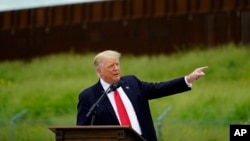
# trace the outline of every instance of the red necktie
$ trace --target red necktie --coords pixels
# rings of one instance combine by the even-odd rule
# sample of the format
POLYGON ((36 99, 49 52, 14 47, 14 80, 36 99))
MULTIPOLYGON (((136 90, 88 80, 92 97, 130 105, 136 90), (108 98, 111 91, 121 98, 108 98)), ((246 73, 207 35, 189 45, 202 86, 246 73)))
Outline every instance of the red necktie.
POLYGON ((120 96, 119 92, 116 90, 114 92, 114 97, 117 109, 121 123, 121 125, 127 125, 131 126, 131 125, 127 112, 120 96))

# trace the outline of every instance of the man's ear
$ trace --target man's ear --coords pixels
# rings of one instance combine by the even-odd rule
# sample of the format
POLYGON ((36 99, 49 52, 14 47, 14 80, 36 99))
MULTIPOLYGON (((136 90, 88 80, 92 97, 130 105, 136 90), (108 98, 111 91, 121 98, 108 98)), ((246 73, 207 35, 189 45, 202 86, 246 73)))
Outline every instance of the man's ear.
POLYGON ((102 70, 99 68, 97 68, 96 71, 99 76, 102 74, 102 70))

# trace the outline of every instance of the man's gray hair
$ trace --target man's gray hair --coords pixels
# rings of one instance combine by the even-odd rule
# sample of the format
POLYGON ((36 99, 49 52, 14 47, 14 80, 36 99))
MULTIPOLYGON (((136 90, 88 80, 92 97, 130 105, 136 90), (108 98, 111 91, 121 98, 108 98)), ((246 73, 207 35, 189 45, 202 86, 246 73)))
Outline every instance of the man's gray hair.
POLYGON ((107 50, 102 52, 101 52, 97 54, 94 58, 94 64, 95 68, 100 67, 98 66, 102 65, 102 60, 110 58, 110 59, 114 58, 115 59, 120 59, 121 55, 122 54, 118 52, 113 50, 107 50))

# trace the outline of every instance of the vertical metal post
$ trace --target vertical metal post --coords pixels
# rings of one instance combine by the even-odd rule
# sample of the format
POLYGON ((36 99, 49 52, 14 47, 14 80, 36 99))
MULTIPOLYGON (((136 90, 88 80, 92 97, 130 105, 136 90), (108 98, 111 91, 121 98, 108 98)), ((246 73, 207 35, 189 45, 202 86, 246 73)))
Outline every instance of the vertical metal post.
POLYGON ((10 137, 11 135, 11 141, 15 141, 15 121, 16 121, 22 117, 23 115, 27 113, 27 111, 25 108, 24 110, 20 112, 11 118, 10 123, 11 128, 11 132, 10 137))
POLYGON ((171 104, 170 106, 167 107, 158 118, 157 121, 157 127, 158 131, 157 129, 158 133, 158 140, 161 141, 161 133, 162 121, 163 119, 168 113, 172 108, 171 104))

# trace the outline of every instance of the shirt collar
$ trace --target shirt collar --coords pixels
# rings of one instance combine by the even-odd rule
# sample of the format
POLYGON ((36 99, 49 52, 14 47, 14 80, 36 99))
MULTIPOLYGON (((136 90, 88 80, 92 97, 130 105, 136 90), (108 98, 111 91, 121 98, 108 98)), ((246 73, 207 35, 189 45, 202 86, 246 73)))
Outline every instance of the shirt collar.
POLYGON ((102 86, 105 91, 109 88, 111 84, 110 84, 106 82, 102 79, 100 77, 100 82, 102 86))

